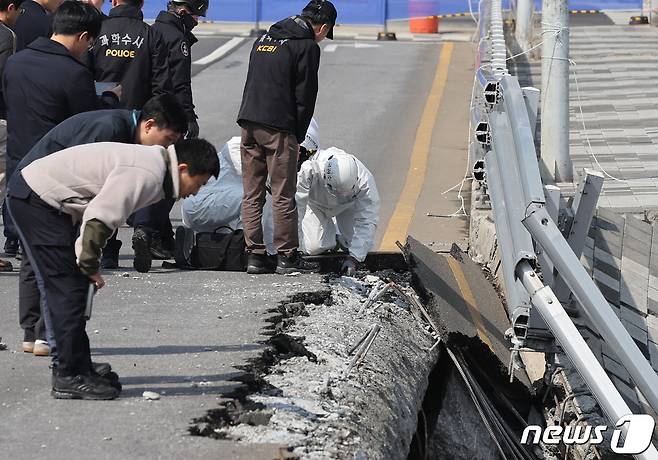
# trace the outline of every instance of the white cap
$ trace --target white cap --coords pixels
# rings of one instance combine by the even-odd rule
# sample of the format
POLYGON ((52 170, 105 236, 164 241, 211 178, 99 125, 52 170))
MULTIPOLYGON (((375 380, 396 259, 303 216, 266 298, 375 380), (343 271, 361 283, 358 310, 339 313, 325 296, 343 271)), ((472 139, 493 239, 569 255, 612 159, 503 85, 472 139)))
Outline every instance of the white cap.
POLYGON ((351 155, 344 152, 341 152, 330 155, 324 167, 323 176, 329 193, 337 197, 354 197, 358 192, 358 168, 355 158, 351 155))
POLYGON ((312 118, 308 129, 306 133, 305 140, 301 143, 301 147, 303 147, 310 151, 318 151, 320 143, 319 138, 319 130, 318 125, 315 119, 316 118, 312 118))

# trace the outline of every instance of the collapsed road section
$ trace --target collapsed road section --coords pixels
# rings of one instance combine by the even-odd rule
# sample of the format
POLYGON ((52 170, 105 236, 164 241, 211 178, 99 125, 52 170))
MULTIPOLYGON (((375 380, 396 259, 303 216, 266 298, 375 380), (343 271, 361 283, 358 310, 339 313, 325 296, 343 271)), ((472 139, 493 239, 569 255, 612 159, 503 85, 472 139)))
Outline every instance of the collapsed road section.
POLYGON ((268 349, 248 366, 240 380, 244 385, 228 396, 218 406, 195 420, 188 431, 194 435, 237 440, 242 443, 267 443, 285 446, 283 458, 398 459, 444 458, 448 459, 542 458, 541 452, 520 445, 521 433, 529 418, 538 414, 533 408, 533 391, 523 370, 515 371, 511 384, 507 372, 509 351, 504 334, 509 326, 500 298, 479 267, 456 249, 452 254, 437 254, 410 237, 404 251, 409 270, 382 269, 353 278, 328 275, 325 289, 297 295, 270 310, 268 349))

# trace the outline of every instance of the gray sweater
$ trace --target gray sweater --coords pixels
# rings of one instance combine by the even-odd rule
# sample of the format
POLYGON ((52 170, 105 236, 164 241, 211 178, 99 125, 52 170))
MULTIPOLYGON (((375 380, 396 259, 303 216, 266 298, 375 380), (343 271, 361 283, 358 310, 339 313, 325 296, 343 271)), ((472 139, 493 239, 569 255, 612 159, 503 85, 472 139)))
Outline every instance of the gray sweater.
POLYGON ((23 179, 35 193, 49 205, 71 215, 74 223, 81 222, 80 235, 74 244, 80 270, 88 276, 98 272, 101 251, 110 236, 133 212, 166 198, 178 198, 179 192, 178 163, 174 145, 166 149, 159 146, 149 146, 104 142, 71 147, 35 161, 22 170, 23 179))

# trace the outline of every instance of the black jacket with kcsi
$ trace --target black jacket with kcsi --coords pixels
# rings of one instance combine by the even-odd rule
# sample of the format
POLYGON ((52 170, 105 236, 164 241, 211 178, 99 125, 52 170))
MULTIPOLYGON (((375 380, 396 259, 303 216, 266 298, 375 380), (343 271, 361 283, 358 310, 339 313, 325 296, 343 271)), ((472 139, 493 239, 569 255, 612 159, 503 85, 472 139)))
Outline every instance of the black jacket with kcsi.
POLYGON ((303 142, 314 111, 318 88, 318 72, 320 60, 320 49, 314 38, 314 32, 309 23, 300 17, 291 17, 274 24, 267 33, 256 40, 251 51, 249 68, 241 106, 238 116, 238 125, 245 121, 262 125, 295 135, 299 143, 303 142))

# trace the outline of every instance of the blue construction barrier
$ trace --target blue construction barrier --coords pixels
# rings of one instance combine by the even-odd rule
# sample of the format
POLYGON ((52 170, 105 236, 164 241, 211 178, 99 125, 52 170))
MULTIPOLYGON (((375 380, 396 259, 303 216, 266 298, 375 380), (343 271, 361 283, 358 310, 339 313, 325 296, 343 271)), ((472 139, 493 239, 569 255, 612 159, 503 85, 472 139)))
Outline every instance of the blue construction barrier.
MULTIPOLYGON (((469 12, 469 4, 467 0, 333 0, 339 13, 339 24, 382 24, 385 16, 390 20, 422 16, 464 13, 469 12)), ((211 0, 207 19, 217 21, 256 22, 256 2, 260 1, 260 21, 272 22, 300 12, 308 0, 211 0)), ((569 7, 574 10, 595 9, 599 10, 610 9, 641 9, 642 0, 574 0, 569 2, 569 7)), ((145 0, 144 12, 145 18, 155 18, 158 12, 166 7, 166 0, 145 0)), ((478 0, 471 0, 472 8, 477 11, 478 0)), ((541 9, 541 0, 536 0, 537 10, 541 9)))

